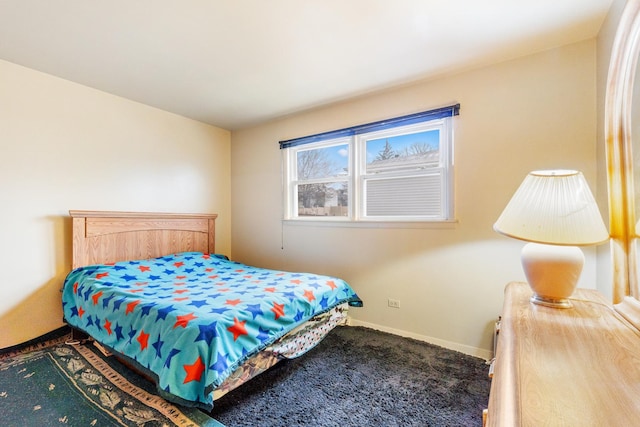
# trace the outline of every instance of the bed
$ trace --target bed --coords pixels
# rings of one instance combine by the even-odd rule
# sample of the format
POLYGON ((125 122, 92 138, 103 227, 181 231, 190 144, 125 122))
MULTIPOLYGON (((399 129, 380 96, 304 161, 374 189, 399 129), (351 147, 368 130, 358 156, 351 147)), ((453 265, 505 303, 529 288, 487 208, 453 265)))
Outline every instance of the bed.
POLYGON ((215 251, 215 215, 88 211, 70 211, 73 225, 72 270, 63 282, 62 299, 64 320, 75 330, 86 334, 100 346, 155 382, 159 395, 172 402, 212 410, 214 400, 285 358, 297 357, 309 350, 336 326, 345 323, 348 306, 362 306, 362 301, 348 284, 339 278, 307 273, 277 271, 254 267, 232 261, 215 251))

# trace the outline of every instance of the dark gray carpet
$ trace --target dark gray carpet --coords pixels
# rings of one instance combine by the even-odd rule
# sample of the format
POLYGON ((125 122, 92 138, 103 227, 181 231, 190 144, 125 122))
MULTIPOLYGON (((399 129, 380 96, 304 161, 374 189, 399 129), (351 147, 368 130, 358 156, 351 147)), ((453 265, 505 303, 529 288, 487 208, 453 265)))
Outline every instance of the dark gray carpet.
POLYGON ((314 349, 300 358, 281 362, 273 368, 216 401, 212 416, 228 427, 255 426, 291 427, 296 426, 331 427, 370 426, 482 426, 482 409, 487 407, 490 384, 487 365, 484 360, 429 344, 361 327, 340 327, 333 331, 314 349))

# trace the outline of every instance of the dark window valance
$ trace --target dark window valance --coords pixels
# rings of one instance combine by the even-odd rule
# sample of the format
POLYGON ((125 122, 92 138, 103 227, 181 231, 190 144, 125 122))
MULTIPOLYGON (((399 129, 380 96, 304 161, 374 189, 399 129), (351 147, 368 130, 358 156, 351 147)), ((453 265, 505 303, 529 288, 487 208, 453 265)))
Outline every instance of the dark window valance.
POLYGON ((376 131, 438 119, 452 116, 459 115, 460 104, 457 104, 449 106, 426 111, 389 119, 328 132, 282 141, 279 142, 281 150, 282 149, 332 139, 376 131))

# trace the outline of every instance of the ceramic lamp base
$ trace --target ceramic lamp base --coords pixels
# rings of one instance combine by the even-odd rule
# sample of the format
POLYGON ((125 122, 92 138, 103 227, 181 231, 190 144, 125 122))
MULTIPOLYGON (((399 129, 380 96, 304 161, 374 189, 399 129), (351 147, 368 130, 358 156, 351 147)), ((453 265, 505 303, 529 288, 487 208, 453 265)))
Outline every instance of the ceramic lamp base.
POLYGON ((527 243, 522 250, 521 259, 526 278, 534 294, 531 299, 533 303, 556 308, 568 308, 572 306, 569 298, 574 292, 584 264, 584 253, 576 246, 562 246, 533 243, 527 243))

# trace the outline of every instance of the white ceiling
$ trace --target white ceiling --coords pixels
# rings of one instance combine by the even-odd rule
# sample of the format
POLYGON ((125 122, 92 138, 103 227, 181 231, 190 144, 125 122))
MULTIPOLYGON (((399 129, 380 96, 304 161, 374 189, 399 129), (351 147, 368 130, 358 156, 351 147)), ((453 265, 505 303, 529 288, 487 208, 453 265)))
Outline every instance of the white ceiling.
POLYGON ((247 127, 269 119, 415 81, 488 64, 595 37, 613 0, 181 0, 0 0, 0 58, 85 85, 231 130, 247 127))

